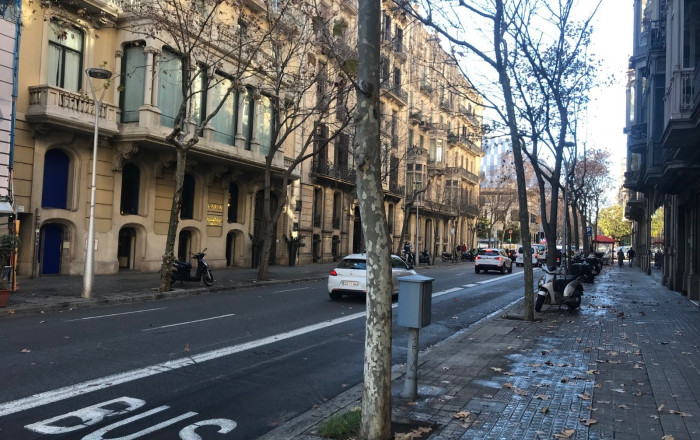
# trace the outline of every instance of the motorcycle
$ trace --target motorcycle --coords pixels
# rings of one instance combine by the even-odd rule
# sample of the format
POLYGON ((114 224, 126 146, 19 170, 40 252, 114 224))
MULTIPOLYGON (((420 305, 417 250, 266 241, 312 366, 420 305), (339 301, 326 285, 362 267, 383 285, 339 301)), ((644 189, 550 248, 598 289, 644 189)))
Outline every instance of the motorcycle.
POLYGON ((555 305, 566 305, 570 310, 574 310, 580 307, 583 290, 581 283, 581 276, 577 275, 565 275, 562 269, 556 270, 551 270, 545 266, 542 269, 545 273, 538 282, 538 287, 537 296, 535 304, 535 311, 540 312, 544 304, 555 305))
POLYGON ((449 252, 442 252, 442 261, 455 261, 456 259, 456 252, 451 253, 449 252))
POLYGON ((464 261, 473 262, 475 259, 475 253, 471 251, 463 251, 462 254, 461 259, 464 261))
POLYGON ((190 259, 195 258, 197 261, 197 268, 194 276, 191 275, 192 264, 187 261, 174 260, 171 275, 171 282, 179 281, 182 283, 186 281, 202 282, 205 286, 209 287, 213 285, 214 279, 208 264, 204 259, 206 248, 204 250, 196 254, 190 253, 190 259))
POLYGON ((593 265, 589 263, 588 258, 584 258, 583 256, 577 256, 572 259, 572 263, 570 266, 570 275, 576 275, 581 277, 583 282, 588 283, 593 283, 595 276, 600 272, 600 268, 596 271, 593 265))
POLYGON ((431 258, 430 254, 428 253, 426 249, 424 249, 419 255, 419 262, 422 264, 430 264, 431 258))

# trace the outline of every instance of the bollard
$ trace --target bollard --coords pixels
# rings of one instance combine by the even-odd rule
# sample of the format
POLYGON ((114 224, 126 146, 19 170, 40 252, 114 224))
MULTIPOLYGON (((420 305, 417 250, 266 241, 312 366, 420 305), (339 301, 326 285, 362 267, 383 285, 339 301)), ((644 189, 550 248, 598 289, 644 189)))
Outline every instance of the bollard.
POLYGON ((419 329, 430 324, 431 318, 432 283, 435 279, 419 275, 399 277, 398 326, 408 327, 408 346, 406 368, 406 377, 402 396, 413 401, 417 396, 417 374, 419 342, 419 329))

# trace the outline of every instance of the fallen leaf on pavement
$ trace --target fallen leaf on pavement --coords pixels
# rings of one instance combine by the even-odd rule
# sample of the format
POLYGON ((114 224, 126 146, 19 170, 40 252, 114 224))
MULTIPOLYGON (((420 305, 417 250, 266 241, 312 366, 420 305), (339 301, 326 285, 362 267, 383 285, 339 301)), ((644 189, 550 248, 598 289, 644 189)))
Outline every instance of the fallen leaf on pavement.
POLYGON ((553 434, 556 439, 567 439, 571 437, 575 432, 575 430, 573 429, 564 429, 561 433, 557 434, 553 434))
POLYGON ((492 370, 498 372, 504 371, 501 369, 503 368, 496 367, 491 367, 492 370))
POLYGON ((506 388, 510 389, 515 388, 513 384, 509 383, 506 383, 502 386, 505 388, 506 388))
POLYGON ((584 400, 589 400, 591 399, 591 395, 587 392, 586 392, 582 394, 579 394, 576 396, 584 400))
POLYGON ((549 408, 548 407, 544 407, 540 409, 540 412, 544 414, 547 414, 549 412, 549 408))
POLYGON ((622 404, 623 405, 619 405, 619 408, 627 410, 628 409, 630 408, 626 405, 622 404))
POLYGON ((528 394, 528 392, 523 390, 517 389, 518 388, 514 389, 514 393, 518 395, 525 396, 529 395, 528 394))
POLYGON ((664 435, 662 438, 662 440, 675 440, 675 438, 671 435, 664 435))
POLYGON ((587 427, 597 423, 597 420, 593 419, 580 419, 581 423, 582 423, 587 427))
POLYGON ((452 416, 456 419, 465 420, 471 415, 471 412, 467 411, 461 411, 452 416))
POLYGON ((21 353, 28 353, 32 351, 26 348, 22 350, 21 349, 21 353))
POLYGON ((692 414, 687 413, 675 410, 668 410, 669 414, 672 414, 679 415, 682 417, 692 417, 692 414))
POLYGON ((544 400, 549 400, 550 398, 550 396, 544 395, 535 395, 534 397, 535 399, 544 400))

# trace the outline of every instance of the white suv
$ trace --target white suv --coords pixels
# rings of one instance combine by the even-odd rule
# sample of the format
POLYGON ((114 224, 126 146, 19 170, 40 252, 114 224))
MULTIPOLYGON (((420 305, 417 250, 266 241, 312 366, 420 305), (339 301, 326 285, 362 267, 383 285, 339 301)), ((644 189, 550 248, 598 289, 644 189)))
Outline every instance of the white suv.
MULTIPOLYGON (((537 267, 539 264, 539 248, 533 244, 531 247, 532 256, 531 254, 531 260, 533 267, 537 267)), ((515 259, 516 266, 524 266, 524 248, 521 246, 519 246, 516 252, 516 261, 515 259)))

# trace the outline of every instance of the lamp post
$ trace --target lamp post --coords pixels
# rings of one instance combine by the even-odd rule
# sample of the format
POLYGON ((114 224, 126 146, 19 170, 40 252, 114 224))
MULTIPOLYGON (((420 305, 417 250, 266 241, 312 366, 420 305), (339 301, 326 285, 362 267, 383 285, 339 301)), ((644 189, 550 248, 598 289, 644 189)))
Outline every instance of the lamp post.
POLYGON ((90 208, 84 272, 82 298, 91 298, 94 278, 94 251, 95 207, 96 185, 96 166, 99 128, 99 118, 101 111, 101 106, 107 87, 103 87, 101 95, 99 99, 97 99, 94 87, 92 85, 92 79, 107 80, 111 78, 112 74, 109 70, 98 68, 90 68, 85 70, 89 78, 90 87, 95 105, 94 109, 95 111, 92 168, 90 208))

